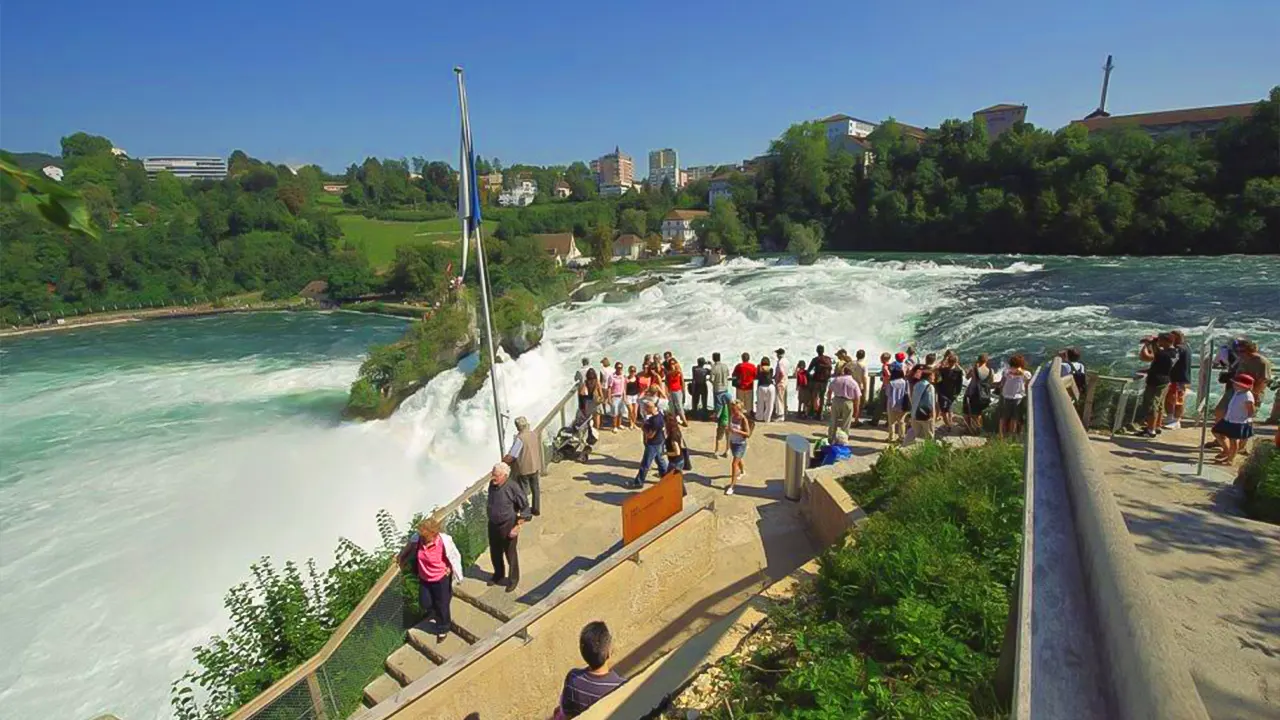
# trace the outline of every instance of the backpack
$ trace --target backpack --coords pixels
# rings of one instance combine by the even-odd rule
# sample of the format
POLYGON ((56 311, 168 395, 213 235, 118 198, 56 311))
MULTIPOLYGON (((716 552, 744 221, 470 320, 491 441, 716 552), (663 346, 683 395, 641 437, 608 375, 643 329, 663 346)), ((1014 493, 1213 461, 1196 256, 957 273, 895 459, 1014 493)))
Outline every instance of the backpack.
POLYGON ((1082 394, 1085 392, 1087 384, 1087 376, 1082 363, 1070 363, 1071 374, 1078 391, 1082 394))

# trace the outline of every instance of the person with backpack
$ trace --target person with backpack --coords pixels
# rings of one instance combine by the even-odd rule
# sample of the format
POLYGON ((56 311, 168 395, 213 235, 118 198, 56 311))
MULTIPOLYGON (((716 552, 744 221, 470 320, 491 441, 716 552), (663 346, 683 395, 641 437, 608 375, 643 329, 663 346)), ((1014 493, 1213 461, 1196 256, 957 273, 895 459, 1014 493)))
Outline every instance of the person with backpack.
POLYGON ((1008 359, 1009 368, 1002 374, 1000 385, 1000 395, 1001 399, 999 408, 1000 424, 1000 438, 1009 435, 1017 435, 1021 432, 1023 420, 1025 415, 1026 397, 1029 390, 1032 374, 1027 368, 1024 355, 1016 354, 1008 359))
POLYGON ((944 354, 942 362, 936 373, 937 415, 943 426, 949 431, 955 422, 952 410, 955 399, 961 395, 964 382, 964 373, 954 352, 948 349, 944 354))
POLYGON ((917 440, 934 439, 935 420, 938 408, 936 389, 933 384, 933 369, 926 364, 914 366, 913 371, 916 375, 917 379, 910 392, 910 424, 914 435, 917 440))
POLYGON ((890 371, 890 379, 885 390, 887 417, 888 443, 901 442, 905 439, 905 424, 908 406, 908 386, 901 366, 893 366, 890 371))
POLYGON ((463 573, 461 555, 454 541, 450 535, 442 531, 440 522, 429 517, 419 522, 417 528, 398 555, 398 563, 402 570, 414 572, 419 582, 419 603, 427 620, 435 619, 434 626, 437 642, 443 643, 452 626, 450 608, 454 587, 461 584, 463 573))
POLYGON ((969 382, 964 392, 963 405, 964 421, 970 432, 976 435, 980 434, 982 430, 982 419, 983 415, 991 403, 991 396, 993 372, 988 365, 988 356, 984 353, 979 355, 974 365, 967 374, 969 382))

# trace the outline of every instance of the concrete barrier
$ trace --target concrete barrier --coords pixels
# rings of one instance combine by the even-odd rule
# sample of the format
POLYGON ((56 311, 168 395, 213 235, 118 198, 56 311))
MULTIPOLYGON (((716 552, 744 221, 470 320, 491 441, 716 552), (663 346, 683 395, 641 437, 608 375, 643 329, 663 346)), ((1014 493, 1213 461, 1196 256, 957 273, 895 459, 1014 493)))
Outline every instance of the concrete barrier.
POLYGON ((1050 375, 1046 385, 1075 526, 1075 539, 1079 552, 1088 598, 1096 623, 1098 639, 1116 715, 1123 718, 1148 718, 1164 720, 1207 720, 1208 714, 1194 684, 1181 650, 1157 602, 1150 591, 1122 514, 1094 460, 1094 453, 1060 373, 1060 359, 1045 367, 1050 375))
POLYGON ((876 463, 877 455, 855 457, 835 464, 805 470, 801 493, 800 511, 814 540, 823 548, 833 545, 845 533, 857 523, 866 518, 865 513, 839 483, 839 478, 868 471, 876 463))
MULTIPOLYGON (((562 595, 522 631, 528 638, 511 635, 417 697, 393 698, 360 716, 406 720, 483 718, 487 720, 549 717, 554 709, 567 670, 583 665, 578 646, 580 629, 591 620, 604 620, 612 632, 616 657, 649 638, 661 615, 667 615, 700 599, 687 597, 689 590, 713 570, 717 516, 705 506, 667 530, 640 550, 637 556, 621 560, 597 575, 592 570, 555 591, 562 595)), ((415 682, 400 692, 407 695, 415 691, 415 682)), ((429 675, 418 682, 431 682, 429 675)), ((508 625, 521 622, 519 616, 508 625)))

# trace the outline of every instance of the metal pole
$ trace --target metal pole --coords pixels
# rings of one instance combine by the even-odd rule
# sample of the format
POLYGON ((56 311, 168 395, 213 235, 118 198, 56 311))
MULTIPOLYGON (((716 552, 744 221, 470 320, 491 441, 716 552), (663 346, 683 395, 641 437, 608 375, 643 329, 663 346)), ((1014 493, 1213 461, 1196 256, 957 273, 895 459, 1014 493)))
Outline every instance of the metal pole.
POLYGON ((1207 422, 1209 403, 1209 391, 1210 383, 1209 379, 1212 374, 1213 338, 1214 319, 1208 325, 1206 337, 1202 347, 1201 360, 1201 370, 1198 386, 1198 400, 1201 406, 1200 411, 1201 430, 1196 475, 1203 476, 1206 439, 1208 429, 1207 422))
POLYGON ((486 328, 486 342, 490 361, 491 387, 493 395, 495 418, 498 434, 499 458, 504 454, 506 446, 504 435, 503 415, 499 399, 497 372, 498 362, 494 351, 493 336, 493 327, 490 312, 489 289, 485 257, 482 242, 482 234, 477 227, 475 235, 482 300, 482 305, 486 328))

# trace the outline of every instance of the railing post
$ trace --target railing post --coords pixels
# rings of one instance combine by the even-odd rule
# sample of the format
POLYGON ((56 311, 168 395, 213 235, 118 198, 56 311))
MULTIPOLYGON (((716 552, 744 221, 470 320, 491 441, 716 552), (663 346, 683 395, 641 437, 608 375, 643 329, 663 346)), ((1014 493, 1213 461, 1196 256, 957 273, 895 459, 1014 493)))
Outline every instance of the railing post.
POLYGON ((328 715, 321 688, 315 673, 311 672, 306 675, 305 679, 312 705, 313 717, 317 720, 328 720, 328 715))
POLYGON ((1096 390, 1099 379, 1096 373, 1087 373, 1086 388, 1082 409, 1082 423, 1087 431, 1090 428, 1093 411, 1093 407, 1096 390))

